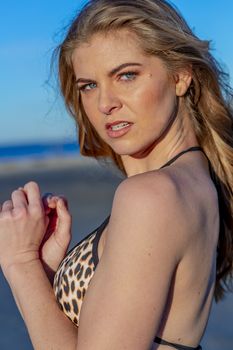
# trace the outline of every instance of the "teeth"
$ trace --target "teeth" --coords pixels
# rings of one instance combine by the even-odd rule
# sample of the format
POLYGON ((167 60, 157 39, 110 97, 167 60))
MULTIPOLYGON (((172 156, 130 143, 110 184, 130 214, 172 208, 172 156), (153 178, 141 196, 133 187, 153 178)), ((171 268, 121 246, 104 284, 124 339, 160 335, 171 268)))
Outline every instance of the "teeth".
POLYGON ((115 125, 111 126, 111 128, 114 132, 114 130, 118 130, 123 128, 129 125, 129 123, 125 122, 123 123, 122 123, 115 125))

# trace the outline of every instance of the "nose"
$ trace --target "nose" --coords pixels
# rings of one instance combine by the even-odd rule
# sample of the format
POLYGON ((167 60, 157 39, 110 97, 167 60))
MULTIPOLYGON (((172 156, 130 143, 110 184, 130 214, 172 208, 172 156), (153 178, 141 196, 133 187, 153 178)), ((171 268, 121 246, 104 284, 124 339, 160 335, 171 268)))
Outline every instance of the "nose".
POLYGON ((104 86, 106 87, 101 87, 99 91, 99 111, 104 114, 107 115, 113 114, 112 113, 112 112, 121 108, 121 102, 115 91, 108 86, 104 86))

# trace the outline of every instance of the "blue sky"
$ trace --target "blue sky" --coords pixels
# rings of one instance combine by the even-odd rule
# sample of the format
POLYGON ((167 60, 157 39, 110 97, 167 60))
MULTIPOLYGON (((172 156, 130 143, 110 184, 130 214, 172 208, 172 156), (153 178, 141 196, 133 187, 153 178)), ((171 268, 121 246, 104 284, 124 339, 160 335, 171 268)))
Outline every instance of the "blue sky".
MULTIPOLYGON (((65 111, 62 101, 58 98, 55 90, 51 88, 47 82, 49 75, 49 68, 51 53, 53 49, 59 42, 61 35, 61 30, 70 20, 86 0, 42 0, 38 1, 32 0, 1 0, 0 5, 1 20, 0 25, 0 113, 1 117, 0 140, 0 145, 6 144, 55 140, 60 139, 64 141, 75 137, 75 127, 72 120, 65 111)), ((197 35, 204 39, 212 40, 213 51, 215 56, 227 67, 233 82, 233 51, 232 28, 233 0, 172 0, 179 9, 197 35)))

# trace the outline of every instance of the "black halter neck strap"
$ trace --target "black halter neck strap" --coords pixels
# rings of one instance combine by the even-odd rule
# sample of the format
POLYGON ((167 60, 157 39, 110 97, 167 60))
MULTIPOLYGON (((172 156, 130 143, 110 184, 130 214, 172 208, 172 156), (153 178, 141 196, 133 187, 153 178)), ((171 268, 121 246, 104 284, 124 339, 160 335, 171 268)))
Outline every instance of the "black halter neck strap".
POLYGON ((180 152, 175 156, 167 162, 161 167, 158 169, 161 169, 165 167, 170 165, 171 164, 178 158, 185 153, 195 151, 202 151, 205 155, 205 153, 202 147, 198 146, 195 146, 191 147, 187 149, 180 152))

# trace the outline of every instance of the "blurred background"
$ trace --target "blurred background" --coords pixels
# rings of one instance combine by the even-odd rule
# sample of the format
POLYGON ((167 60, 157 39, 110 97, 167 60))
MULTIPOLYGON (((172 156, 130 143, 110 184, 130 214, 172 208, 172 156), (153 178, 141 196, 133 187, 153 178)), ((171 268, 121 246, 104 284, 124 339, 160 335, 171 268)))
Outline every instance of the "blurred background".
MULTIPOLYGON (((51 75, 50 62, 52 53, 63 37, 67 26, 73 17, 86 1, 63 0, 29 0, 1 0, 0 5, 0 114, 1 121, 0 136, 0 202, 6 200, 14 189, 31 180, 38 181, 42 192, 53 192, 64 195, 68 198, 73 218, 73 237, 71 246, 102 223, 111 210, 112 199, 116 188, 123 178, 119 172, 109 165, 101 165, 94 161, 80 156, 76 138, 76 127, 71 117, 67 115, 57 88, 55 76, 51 75)), ((216 1, 204 0, 174 0, 173 4, 179 9, 196 34, 203 39, 211 40, 212 52, 230 75, 232 86, 233 68, 233 54, 232 25, 233 3, 229 0, 216 1)), ((14 303, 9 287, 0 272, 0 350, 32 350, 26 329, 14 303)), ((233 295, 228 295, 225 300, 218 305, 214 303, 208 326, 202 344, 204 350, 233 350, 233 295)))

